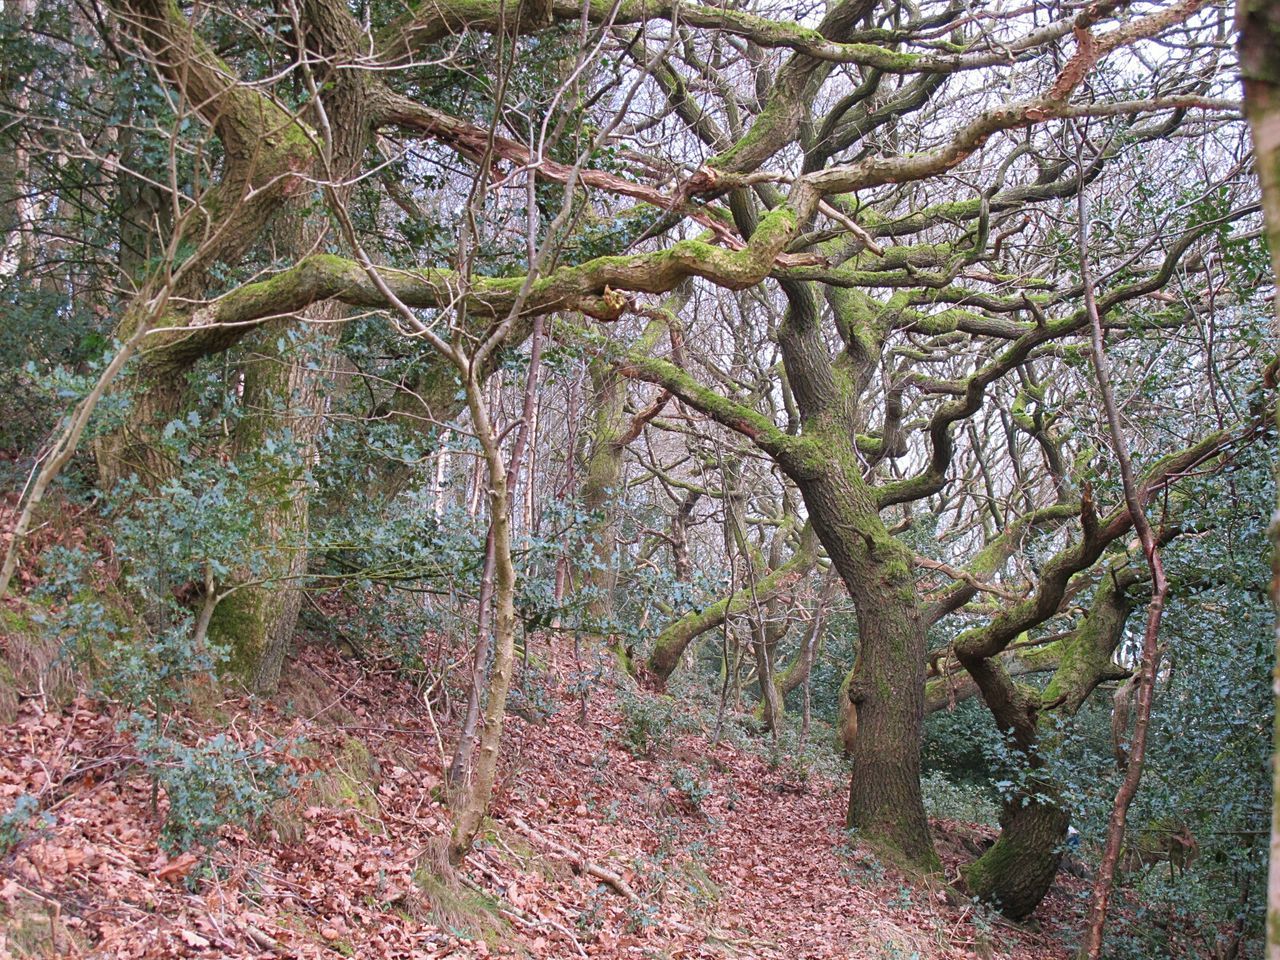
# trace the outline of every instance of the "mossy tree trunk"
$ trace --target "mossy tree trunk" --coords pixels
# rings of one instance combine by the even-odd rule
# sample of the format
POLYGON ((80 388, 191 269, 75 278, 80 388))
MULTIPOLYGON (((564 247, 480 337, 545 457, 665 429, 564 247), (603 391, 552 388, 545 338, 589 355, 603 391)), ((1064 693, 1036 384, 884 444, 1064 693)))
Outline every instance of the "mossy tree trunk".
POLYGON ((615 555, 617 550, 619 489, 622 480, 625 447, 621 440, 627 428, 626 406, 627 383, 618 373, 614 365, 597 356, 588 363, 588 373, 591 385, 591 416, 587 450, 579 494, 584 510, 595 515, 592 525, 593 556, 591 565, 577 580, 592 592, 588 612, 593 622, 600 625, 602 632, 608 633, 615 611, 615 593, 619 573, 615 555))
MULTIPOLYGON (((872 338, 850 336, 848 349, 833 360, 820 326, 821 314, 813 284, 784 282, 789 309, 777 332, 787 379, 797 407, 797 432, 785 432, 755 409, 701 386, 677 365, 630 355, 626 375, 659 383, 697 409, 747 437, 768 453, 799 488, 815 532, 853 600, 859 628, 859 656, 845 686, 852 709, 843 711, 844 740, 853 765, 848 812, 848 824, 891 857, 916 870, 935 873, 940 867, 930 836, 919 779, 923 728, 927 622, 915 587, 910 551, 889 533, 879 514, 885 504, 857 447, 857 426, 866 414, 858 409, 858 396, 875 361, 872 338)), ((765 223, 750 236, 756 243, 765 223)))
MULTIPOLYGON (((1262 188, 1264 216, 1274 275, 1280 283, 1280 4, 1274 0, 1240 0, 1237 15, 1239 30, 1239 58, 1244 81, 1244 107, 1252 132, 1256 168, 1262 188)), ((1273 517, 1271 528, 1273 574, 1271 588, 1272 602, 1277 607, 1275 680, 1276 706, 1273 771, 1273 805, 1270 838, 1266 939, 1268 960, 1280 960, 1280 512, 1279 508, 1273 517)), ((1276 305, 1276 329, 1280 329, 1280 295, 1278 291, 1276 305)), ((1280 422, 1280 409, 1278 405, 1275 418, 1280 422)))
POLYGON ((335 304, 324 304, 311 308, 302 321, 280 321, 255 334, 245 369, 242 402, 244 410, 233 444, 240 455, 261 449, 266 441, 274 441, 285 452, 273 475, 262 477, 262 496, 253 506, 261 535, 259 565, 242 573, 249 582, 221 601, 211 623, 210 638, 227 646, 231 652, 230 671, 258 693, 274 691, 296 630, 307 572, 310 507, 310 471, 324 419, 324 389, 341 312, 335 304))
MULTIPOLYGON (((577 580, 592 590, 588 616, 606 633, 610 633, 616 610, 616 597, 619 575, 617 559, 619 504, 622 500, 623 471, 627 447, 640 433, 646 423, 660 412, 668 395, 660 395, 650 407, 632 417, 627 412, 628 380, 621 375, 616 364, 603 357, 593 357, 588 364, 593 414, 586 440, 588 444, 579 495, 584 509, 595 516, 592 529, 593 557, 591 566, 577 580)), ((686 284, 680 287, 655 314, 638 339, 635 349, 644 352, 652 350, 662 336, 670 332, 669 321, 689 293, 686 284)), ((635 671, 625 644, 615 638, 611 642, 622 666, 629 672, 635 671)))
MULTIPOLYGON (((210 621, 210 637, 231 649, 230 671, 260 693, 273 691, 295 630, 306 572, 310 503, 308 471, 316 455, 325 402, 324 383, 342 309, 336 302, 320 302, 291 318, 269 321, 249 337, 241 396, 242 414, 227 453, 237 457, 262 450, 268 441, 289 452, 273 475, 264 478, 254 509, 262 539, 248 548, 258 552, 232 583, 218 585, 224 595, 210 621)), ((303 33, 295 37, 298 52, 309 54, 300 72, 315 98, 303 120, 327 131, 330 140, 317 150, 315 138, 305 138, 305 147, 334 203, 347 202, 350 176, 359 169, 372 134, 369 112, 375 100, 373 81, 362 71, 339 69, 361 53, 361 30, 345 9, 323 0, 306 0, 303 33), (317 123, 322 96, 325 123, 317 123), (330 75, 314 74, 321 62, 330 75)), ((191 403, 184 374, 206 351, 182 340, 150 351, 135 378, 136 396, 128 424, 98 445, 100 481, 106 488, 133 472, 155 486, 171 471, 156 443, 157 432, 191 403)), ((262 241, 268 222, 277 228, 269 243, 276 254, 297 262, 320 246, 331 228, 325 208, 316 196, 285 189, 264 209, 233 208, 220 226, 228 237, 222 244, 229 258, 262 241)), ((304 147, 290 136, 301 129, 299 120, 272 108, 249 106, 230 128, 218 114, 213 126, 229 152, 228 179, 279 178, 275 168, 300 169, 295 154, 304 147), (260 129, 256 138, 245 128, 254 122, 260 129)), ((165 20, 174 16, 139 0, 150 16, 165 20)), ((190 84, 182 60, 173 72, 190 84)), ((183 37, 183 49, 189 56, 192 39, 183 37)), ((239 85, 231 93, 245 103, 239 85)), ((169 28, 179 33, 185 26, 174 22, 169 28)))
POLYGON ((923 731, 926 648, 925 628, 907 550, 885 528, 870 487, 864 482, 850 429, 843 422, 819 420, 808 425, 808 434, 821 441, 815 446, 825 454, 815 477, 796 477, 816 531, 854 603, 858 628, 858 656, 844 687, 852 709, 846 729, 857 732, 844 745, 853 765, 847 821, 860 835, 904 857, 911 866, 933 872, 940 867, 932 846, 920 785, 920 753, 923 731))
POLYGON ((1098 684, 1127 674, 1111 661, 1134 604, 1126 592, 1142 578, 1134 567, 1106 568, 1082 624, 1072 633, 1054 642, 1057 668, 1042 693, 1013 681, 1002 662, 990 661, 973 666, 974 675, 997 722, 1018 755, 1026 759, 1026 781, 1006 797, 1001 816, 1001 832, 994 846, 961 872, 967 891, 994 905, 1013 920, 1029 916, 1045 897, 1057 874, 1070 817, 1059 801, 1060 786, 1047 775, 1042 751, 1052 745, 1061 719, 1074 716, 1098 684))
POLYGON ((858 652, 854 668, 845 680, 841 722, 843 744, 852 764, 847 824, 918 871, 934 872, 941 868, 932 844, 920 783, 920 753, 923 741, 926 622, 913 575, 910 551, 890 534, 880 516, 881 505, 869 469, 857 448, 857 429, 864 414, 857 403, 875 352, 867 337, 849 336, 845 351, 833 361, 822 333, 817 293, 811 285, 787 284, 788 310, 778 332, 788 382, 800 416, 804 447, 784 455, 782 464, 800 490, 816 533, 854 604, 858 629, 858 652))
POLYGON ((726 619, 748 614, 755 603, 771 601, 803 579, 814 567, 817 557, 817 541, 809 524, 799 532, 799 542, 792 556, 774 570, 766 572, 755 584, 742 587, 729 596, 698 610, 692 611, 667 626, 657 637, 646 665, 660 688, 670 679, 688 646, 700 636, 720 626, 726 619))

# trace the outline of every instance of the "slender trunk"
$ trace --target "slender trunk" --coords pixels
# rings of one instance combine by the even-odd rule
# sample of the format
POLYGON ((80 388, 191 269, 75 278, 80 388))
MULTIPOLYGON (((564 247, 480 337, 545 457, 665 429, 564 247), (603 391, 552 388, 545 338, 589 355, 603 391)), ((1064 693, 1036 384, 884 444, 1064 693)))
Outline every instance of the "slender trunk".
MULTIPOLYGON (((1280 4, 1272 0, 1239 0, 1237 20, 1240 31, 1239 58, 1244 81, 1244 107, 1252 132, 1256 167, 1262 189, 1264 214, 1274 276, 1280 284, 1280 4)), ((1266 938, 1268 960, 1280 960, 1280 512, 1280 508, 1273 516, 1271 528, 1273 574, 1271 592, 1278 616, 1276 627, 1276 665, 1273 685, 1276 713, 1273 735, 1273 797, 1268 884, 1266 938)), ((1276 308, 1277 326, 1280 330, 1280 290, 1278 286, 1276 308)), ((1280 423, 1280 405, 1275 415, 1280 423)))
MULTIPOLYGON (((491 520, 486 542, 486 549, 478 605, 478 633, 473 659, 466 714, 453 759, 446 778, 452 786, 463 782, 471 764, 482 696, 484 691, 492 645, 489 626, 491 605, 497 584, 498 546, 495 525, 491 520)), ((534 324, 528 378, 523 397, 522 419, 506 470, 505 485, 509 495, 517 487, 525 452, 531 435, 541 358, 543 335, 542 317, 537 317, 534 324)))
MULTIPOLYGON (((115 378, 134 354, 152 322, 153 317, 145 317, 138 321, 130 337, 117 352, 100 375, 96 384, 75 409, 65 425, 57 434, 47 458, 26 495, 21 510, 8 533, 8 540, 0 570, 0 600, 6 595, 18 562, 22 542, 28 531, 35 511, 49 487, 72 457, 97 405, 115 378)), ((167 297, 167 290, 160 295, 167 297)))
MULTIPOLYGON (((0 135, 0 276, 19 275, 25 271, 34 252, 33 233, 36 211, 29 192, 30 158, 21 123, 9 123, 0 135)), ((0 90, 11 104, 13 115, 23 117, 29 107, 30 96, 24 89, 23 79, 5 64, 0 64, 0 90)), ((19 0, 0 7, 0 15, 7 29, 29 22, 36 12, 35 0, 19 0)))
POLYGON ((702 495, 701 491, 688 491, 669 523, 669 532, 673 569, 676 581, 682 583, 689 583, 692 578, 692 565, 689 554, 687 533, 688 525, 695 507, 702 495))
POLYGON ((492 522, 488 530, 477 604, 477 633, 473 652, 467 703, 454 754, 446 775, 447 782, 454 787, 464 783, 471 763, 480 719, 481 701, 488 677, 489 663, 492 651, 491 614, 495 583, 496 555, 495 531, 492 522))
MULTIPOLYGON (((768 626, 757 618, 752 625, 752 642, 759 686, 761 694, 760 705, 760 717, 766 730, 776 739, 777 731, 782 719, 783 713, 782 701, 775 680, 768 626)), ((756 607, 760 606, 757 600, 756 607)))
MULTIPOLYGON (((1137 792, 1141 778, 1159 655, 1158 636, 1167 589, 1162 570, 1160 571, 1148 614, 1143 646, 1143 664, 1136 681, 1137 713, 1126 774, 1117 793, 1109 820, 1106 844, 1094 882, 1087 933, 1080 952, 1081 956, 1096 960, 1101 957, 1106 917, 1116 868, 1123 843, 1128 809, 1137 792)), ((1155 552, 1155 565, 1159 565, 1159 555, 1155 552)))
POLYGON ((1117 405, 1113 395, 1104 347, 1104 327, 1095 301, 1089 261, 1088 213, 1085 192, 1082 188, 1077 197, 1079 224, 1079 249, 1085 306, 1091 321, 1092 359, 1109 429, 1111 442, 1121 473, 1125 500, 1151 573, 1153 594, 1148 608, 1142 650, 1142 663, 1135 681, 1136 716, 1126 772, 1116 796, 1109 821, 1106 844, 1093 887, 1088 928, 1080 952, 1082 957, 1097 960, 1101 955, 1109 899, 1125 833, 1127 813, 1140 785, 1155 684, 1160 656, 1159 633, 1168 587, 1158 543, 1140 502, 1129 453, 1123 434, 1117 405))
POLYGON ((807 688, 813 666, 821 649, 827 611, 835 590, 840 586, 838 577, 833 570, 828 574, 821 590, 813 616, 806 628, 804 637, 794 659, 777 678, 778 689, 784 697, 803 685, 807 688))
MULTIPOLYGON (((557 495, 562 502, 568 491, 575 489, 576 450, 579 419, 577 415, 577 397, 578 383, 575 379, 569 387, 567 417, 568 421, 565 466, 565 480, 557 495)), ((559 632, 563 626, 561 611, 568 586, 570 571, 568 556, 561 552, 556 561, 554 591, 553 595, 556 612, 552 625, 553 632, 559 632)), ((575 657, 578 657, 579 639, 575 630, 575 657)))
POLYGON ((508 695, 513 671, 516 624, 515 606, 516 576, 511 549, 509 485, 498 442, 474 379, 469 378, 468 391, 472 420, 484 450, 490 488, 489 497, 494 555, 494 654, 483 720, 472 778, 468 787, 459 799, 449 849, 450 860, 456 865, 463 860, 471 846, 487 811, 496 778, 498 757, 508 695))

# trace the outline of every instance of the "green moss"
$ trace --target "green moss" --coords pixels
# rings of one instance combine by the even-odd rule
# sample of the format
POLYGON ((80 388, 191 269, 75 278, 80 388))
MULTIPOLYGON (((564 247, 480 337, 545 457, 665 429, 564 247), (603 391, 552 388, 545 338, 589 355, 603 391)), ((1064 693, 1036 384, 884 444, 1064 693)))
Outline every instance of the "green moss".
POLYGON ((0 607, 0 632, 6 635, 16 633, 29 633, 35 630, 36 626, 30 614, 25 612, 26 605, 20 608, 14 608, 0 607))
POLYGON ((229 655, 223 666, 223 675, 235 678, 252 685, 267 645, 266 627, 261 608, 262 600, 260 591, 243 589, 223 599, 215 608, 209 626, 209 638, 212 643, 226 648, 229 655))
MULTIPOLYGON (((25 600, 13 609, 0 609, 0 633, 7 637, 6 651, 0 658, 0 722, 10 710, 16 713, 18 688, 40 688, 53 703, 63 706, 71 701, 82 686, 84 672, 92 674, 95 664, 94 651, 86 640, 65 650, 61 641, 35 618, 48 607, 25 600)), ((135 620, 129 611, 121 607, 116 592, 109 590, 101 593, 85 593, 95 601, 101 603, 107 615, 119 624, 130 624, 135 620)))
POLYGON ((766 157, 790 137, 780 137, 779 133, 792 123, 796 112, 795 97, 786 92, 779 92, 770 97, 752 127, 729 149, 711 160, 708 165, 720 170, 735 170, 746 165, 743 161, 752 160, 760 150, 767 151, 766 157))
POLYGON ((913 828, 905 814, 900 821, 869 825, 860 829, 858 838, 871 848, 877 858, 915 880, 920 881, 933 878, 942 873, 942 862, 931 847, 909 854, 902 849, 901 838, 910 835, 913 828))
POLYGON ((714 906, 721 899, 721 889, 712 879, 700 862, 693 860, 682 863, 681 872, 685 879, 687 887, 697 900, 707 906, 714 906))
POLYGON ((7 951, 4 956, 19 960, 41 960, 79 955, 87 951, 87 945, 67 928, 60 914, 52 908, 48 902, 35 900, 19 893, 10 904, 0 904, 0 927, 4 932, 3 944, 7 951))

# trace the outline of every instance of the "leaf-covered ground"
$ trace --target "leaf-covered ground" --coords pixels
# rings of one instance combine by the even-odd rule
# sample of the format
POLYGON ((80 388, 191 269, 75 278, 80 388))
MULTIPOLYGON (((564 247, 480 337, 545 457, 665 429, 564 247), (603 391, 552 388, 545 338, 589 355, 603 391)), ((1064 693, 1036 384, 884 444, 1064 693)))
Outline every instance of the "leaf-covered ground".
MULTIPOLYGON (((382 666, 358 663, 330 649, 311 648, 295 660, 290 681, 270 705, 235 699, 200 705, 200 723, 175 718, 171 734, 188 737, 223 735, 235 742, 292 740, 287 757, 300 780, 292 795, 264 823, 224 826, 212 848, 168 855, 157 845, 169 801, 136 764, 137 746, 117 732, 117 715, 82 695, 63 705, 30 689, 0 739, 0 814, 25 795, 37 798, 39 813, 0 862, 0 958, 36 955, 115 957, 337 957, 862 958, 1065 957, 1076 897, 1061 883, 1042 908, 1036 930, 1007 926, 943 890, 908 884, 841 833, 845 786, 692 734, 657 743, 652 757, 638 757, 613 693, 594 692, 581 724, 580 705, 566 684, 547 690, 552 716, 538 722, 510 716, 502 776, 491 824, 461 877, 441 879, 436 851, 449 821, 441 796, 441 742, 449 742, 415 687, 382 666)), ((950 875, 977 831, 958 824, 934 825, 950 875)))

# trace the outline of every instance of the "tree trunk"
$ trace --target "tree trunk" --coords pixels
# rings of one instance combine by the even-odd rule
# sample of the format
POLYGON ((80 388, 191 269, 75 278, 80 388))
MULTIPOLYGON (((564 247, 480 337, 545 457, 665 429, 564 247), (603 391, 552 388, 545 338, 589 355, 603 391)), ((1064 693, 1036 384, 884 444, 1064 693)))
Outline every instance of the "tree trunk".
MULTIPOLYGON (((487 535, 478 602, 478 626, 466 712, 453 757, 447 772, 447 782, 454 789, 465 780, 471 766, 476 732, 492 646, 490 631, 491 607, 495 589, 501 586, 497 579, 498 555, 498 533, 492 520, 487 535)), ((532 430, 541 360, 543 334, 542 317, 535 320, 519 430, 506 469, 504 490, 508 501, 517 486, 532 430)), ((528 638, 526 634, 526 661, 528 654, 528 638)))
POLYGON ((483 401, 480 386, 472 379, 467 386, 473 422, 485 452, 494 553, 494 655, 472 780, 459 797, 449 848, 450 859, 455 865, 461 862, 470 848, 486 813, 496 778, 498 755, 514 663, 516 574, 511 554, 510 508, 507 474, 497 439, 483 401))
MULTIPOLYGON (((669 396, 665 393, 645 412, 632 419, 627 414, 628 381, 620 373, 615 363, 602 357, 593 357, 588 365, 594 414, 588 439, 590 444, 579 494, 584 508, 598 515, 594 528, 594 564, 577 582, 588 585, 593 592, 588 611, 591 618, 603 632, 612 633, 619 571, 617 544, 618 505, 623 500, 621 487, 626 450, 650 419, 659 412, 669 396)), ((663 336, 671 333, 670 319, 688 295, 691 286, 682 283, 650 320, 634 346, 635 350, 646 353, 652 350, 663 336)), ((620 640, 614 639, 612 645, 621 665, 629 673, 635 673, 629 652, 620 640)), ((672 333, 674 350, 679 342, 672 333)))
POLYGON ((885 845, 904 856, 909 865, 932 872, 940 868, 932 843, 920 787, 920 753, 923 731, 924 629, 914 604, 897 597, 892 576, 876 571, 880 583, 860 586, 855 601, 859 634, 859 653, 847 690, 856 718, 856 732, 850 751, 852 770, 847 823, 875 845, 885 845))
MULTIPOLYGON (((1028 799, 1020 792, 1017 798, 1007 805, 1001 819, 1001 833, 994 845, 963 872, 965 887, 972 894, 998 907, 1005 916, 1018 920, 1028 917, 1043 899, 1057 873, 1070 819, 1068 813, 1055 803, 1028 799)), ((1042 782, 1033 785, 1033 793, 1053 795, 1051 785, 1042 782)))
MULTIPOLYGON (((1264 213, 1274 275, 1280 283, 1280 4, 1272 0, 1240 0, 1237 16, 1240 31, 1239 57, 1244 80, 1244 107, 1252 130, 1256 167, 1262 187, 1264 213)), ((1275 670, 1276 714, 1272 770, 1273 796, 1268 884, 1266 938, 1268 960, 1280 960, 1280 622, 1278 618, 1276 626, 1276 666, 1275 670)), ((1271 529, 1273 575, 1271 589, 1272 599, 1280 617, 1280 512, 1279 508, 1273 516, 1271 529)), ((1278 291, 1276 307, 1278 329, 1280 325, 1280 295, 1278 291)), ((1276 419, 1280 423, 1280 406, 1276 419)))
POLYGON ((784 715, 783 700, 776 682, 772 651, 782 633, 774 628, 759 611, 767 606, 757 600, 753 605, 756 609, 751 626, 751 637, 760 694, 757 716, 763 724, 765 730, 775 737, 784 715))
MULTIPOLYGON (((34 205, 29 193, 29 155, 20 124, 10 122, 0 134, 0 277, 18 275, 27 269, 33 250, 32 226, 34 218, 34 205)), ((10 104, 14 115, 22 116, 29 107, 29 95, 23 89, 22 78, 7 64, 0 64, 0 90, 10 104)), ((21 0, 15 3, 6 3, 0 10, 0 18, 6 32, 32 19, 36 8, 34 0, 21 0)))
POLYGON ((591 405, 594 413, 580 495, 585 510, 596 515, 593 525, 594 557, 592 567, 577 581, 589 587, 592 594, 588 610, 591 620, 604 632, 611 632, 609 626, 614 616, 614 593, 618 582, 617 545, 617 505, 621 500, 617 493, 621 480, 625 448, 619 441, 626 429, 626 382, 609 362, 600 358, 593 358, 588 366, 592 387, 591 405))
MULTIPOLYGON (((232 443, 237 454, 259 449, 268 437, 292 444, 297 466, 277 478, 283 485, 260 506, 259 518, 269 582, 244 586, 221 604, 215 613, 210 634, 232 646, 231 670, 260 694, 274 691, 295 634, 307 570, 310 509, 309 468, 314 461, 325 412, 324 386, 338 339, 343 308, 337 302, 322 302, 307 309, 300 317, 265 324, 250 340, 251 362, 246 366, 242 402, 243 414, 232 443)), ((296 39, 304 50, 325 59, 327 76, 311 76, 312 64, 305 68, 318 103, 322 97, 330 140, 321 172, 328 182, 326 199, 344 206, 352 193, 351 176, 359 170, 373 133, 368 118, 370 78, 361 71, 338 69, 343 63, 361 58, 364 40, 355 21, 341 5, 334 6, 327 0, 305 0, 307 31, 296 39)), ((301 197, 286 208, 276 225, 283 256, 296 260, 315 251, 331 227, 323 210, 313 209, 313 197, 301 197)))
POLYGON ((245 373, 242 401, 244 412, 233 441, 238 455, 261 449, 266 440, 292 445, 291 459, 267 487, 267 496, 256 506, 266 575, 245 570, 245 579, 266 581, 241 587, 219 604, 210 626, 211 638, 230 647, 229 671, 258 693, 270 693, 277 686, 285 658, 294 639, 308 565, 307 543, 310 511, 309 468, 314 460, 323 419, 323 388, 329 365, 324 359, 336 341, 340 308, 335 304, 322 304, 308 310, 305 320, 268 324, 255 338, 245 373))
POLYGON ((1159 635, 1168 588, 1158 540, 1145 514, 1121 422, 1120 412, 1112 390, 1105 348, 1103 319, 1096 303, 1090 267, 1089 216, 1084 189, 1077 194, 1080 269, 1085 306, 1091 322, 1091 345, 1094 370, 1108 424, 1110 439, 1123 482, 1124 498, 1150 571, 1152 587, 1142 648, 1142 659, 1135 680, 1135 720, 1127 767, 1112 808, 1104 850, 1094 882, 1088 927, 1079 955, 1097 960, 1102 956, 1104 931, 1113 879, 1123 845, 1128 811, 1140 784, 1155 684, 1158 676, 1161 651, 1159 635))
POLYGON ((805 627, 805 634, 800 646, 790 664, 777 676, 777 684, 783 698, 802 685, 807 685, 814 664, 822 647, 822 641, 828 605, 833 598, 833 588, 838 589, 840 585, 833 573, 829 573, 820 592, 815 610, 811 620, 805 627))
POLYGON ((941 868, 931 841, 920 785, 920 752, 923 738, 924 686, 927 651, 924 621, 911 571, 909 551, 886 531, 870 489, 864 480, 849 429, 841 422, 826 430, 814 422, 810 431, 823 437, 824 464, 814 477, 796 477, 815 530, 854 602, 860 647, 854 668, 846 682, 851 724, 857 733, 845 744, 853 765, 847 821, 863 838, 899 857, 916 869, 933 872, 941 868))
POLYGON ((1009 734, 1013 748, 1027 758, 1030 784, 1006 799, 1001 818, 1001 833, 994 846, 961 872, 967 891, 995 905, 1007 916, 1018 921, 1033 913, 1055 880, 1070 817, 1056 801, 1059 787, 1046 777, 1039 750, 1057 734, 1054 716, 1073 717, 1100 682, 1125 675, 1111 660, 1133 606, 1125 591, 1140 579, 1135 568, 1105 569, 1083 623, 1072 633, 1056 641, 1058 667, 1041 694, 1015 685, 1005 657, 977 666, 973 674, 980 679, 984 697, 1001 730, 1009 734))

